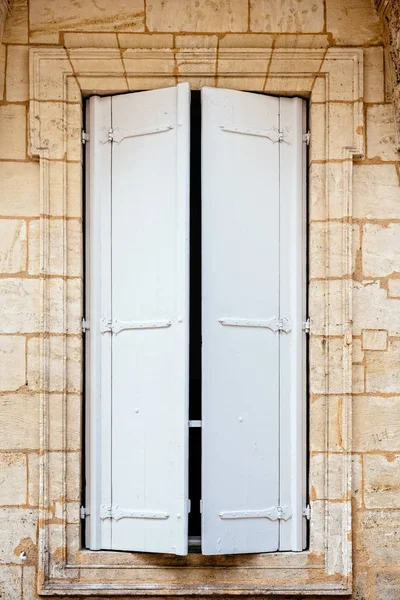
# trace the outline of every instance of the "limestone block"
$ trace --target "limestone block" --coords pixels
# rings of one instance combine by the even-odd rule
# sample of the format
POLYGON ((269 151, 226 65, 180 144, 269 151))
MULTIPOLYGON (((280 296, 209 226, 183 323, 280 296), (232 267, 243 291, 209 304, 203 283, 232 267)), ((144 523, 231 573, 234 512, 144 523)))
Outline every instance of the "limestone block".
POLYGON ((368 508, 381 508, 400 509, 400 496, 399 492, 400 484, 400 455, 390 456, 389 458, 385 456, 374 454, 366 454, 364 457, 364 494, 365 506, 368 508))
POLYGON ((369 0, 352 0, 352 2, 339 2, 336 0, 326 0, 326 21, 327 31, 332 34, 336 44, 354 46, 365 44, 376 44, 382 41, 382 27, 377 14, 372 4, 369 0))
POLYGON ((26 504, 27 474, 27 463, 25 455, 21 453, 0 453, 0 506, 14 505, 15 506, 26 504))
POLYGON ((23 583, 22 587, 24 600, 38 600, 38 596, 36 592, 37 586, 37 579, 36 572, 37 568, 36 565, 24 565, 23 572, 23 583))
POLYGON ((359 508, 362 504, 363 488, 362 490, 363 484, 362 486, 363 477, 362 460, 361 455, 353 454, 352 457, 352 496, 353 502, 354 500, 359 508))
POLYGON ((397 571, 390 572, 386 571, 375 573, 374 590, 375 598, 385 600, 398 600, 400 587, 400 572, 397 571))
POLYGON ((367 352, 365 360, 366 368, 366 391, 369 392, 397 393, 400 388, 400 372, 399 368, 400 354, 400 341, 392 339, 389 343, 388 352, 367 352))
POLYGON ((276 37, 275 48, 325 48, 329 46, 329 37, 325 34, 288 34, 284 33, 276 37))
POLYGON ((362 362, 364 358, 364 353, 362 349, 362 344, 360 339, 357 339, 353 338, 353 347, 352 362, 357 364, 362 362))
POLYGON ((15 159, 20 159, 24 160, 26 157, 26 106, 17 104, 0 105, 0 138, 2 142, 0 146, 0 160, 15 159))
POLYGON ((352 366, 352 390, 354 394, 363 393, 365 390, 365 370, 364 365, 357 364, 352 366))
MULTIPOLYGON (((129 79, 134 74, 148 74, 149 70, 149 58, 147 53, 144 55, 134 49, 128 49, 121 52, 124 66, 129 79)), ((166 52, 159 58, 152 59, 151 64, 151 68, 152 74, 173 75, 175 67, 175 57, 172 49, 170 52, 166 52)))
POLYGON ((13 508, 0 508, 0 563, 12 563, 20 565, 21 561, 19 557, 20 552, 16 551, 22 544, 30 546, 34 548, 36 544, 37 511, 33 509, 13 508))
MULTIPOLYGON (((197 49, 195 48, 205 49, 209 48, 210 49, 216 48, 218 43, 218 37, 215 35, 177 35, 175 38, 175 47, 180 49, 181 48, 190 48, 197 49)), ((179 53, 178 56, 179 59, 179 53)))
POLYGON ((379 158, 383 160, 394 161, 399 160, 400 155, 396 148, 396 125, 394 115, 394 108, 392 104, 381 104, 367 107, 367 154, 368 158, 379 158))
MULTIPOLYGON (((64 78, 64 74, 72 74, 71 64, 65 50, 59 49, 59 55, 56 60, 51 58, 41 58, 40 65, 40 77, 39 81, 35 81, 35 88, 40 94, 40 101, 61 101, 65 99, 64 78)), ((68 100, 75 100, 72 98, 68 98, 68 100)))
MULTIPOLYGON (((51 219, 48 223, 49 228, 50 246, 50 251, 48 273, 52 275, 68 275, 69 277, 82 275, 82 254, 83 250, 82 227, 80 220, 70 219, 66 221, 62 219, 51 219), (66 259, 66 272, 63 264, 66 259), (63 241, 65 237, 66 249, 65 249, 63 241)), ((29 274, 36 275, 40 273, 40 220, 30 221, 28 232, 29 252, 29 257, 28 270, 29 274)))
POLYGON ((0 303, 3 307, 0 313, 0 332, 7 333, 33 333, 39 331, 39 319, 40 283, 39 279, 8 278, 0 279, 0 303))
MULTIPOLYGON (((343 205, 344 197, 345 196, 343 170, 345 166, 341 163, 329 163, 325 164, 317 163, 310 164, 309 178, 310 220, 319 220, 341 218, 346 215, 346 211, 343 205)), ((324 138, 324 135, 313 136, 317 138, 314 144, 319 144, 319 137, 324 138)))
POLYGON ((6 70, 6 48, 5 44, 0 43, 0 100, 1 102, 4 98, 5 78, 6 70))
POLYGON ((335 394, 349 393, 350 391, 346 386, 344 379, 343 363, 344 353, 344 347, 342 338, 332 338, 327 342, 325 338, 311 337, 310 344, 310 388, 312 394, 322 394, 326 393, 335 394), (328 365, 328 373, 325 372, 325 355, 328 349, 329 354, 328 365))
POLYGON ((357 452, 380 451, 397 451, 400 447, 400 398, 396 396, 392 397, 364 396, 353 396, 353 450, 357 452))
POLYGON ((2 417, 0 420, 0 450, 18 449, 31 450, 37 450, 39 446, 39 397, 35 395, 11 394, 0 396, 0 413, 2 417))
POLYGON ((7 54, 7 76, 6 81, 7 101, 11 102, 16 101, 26 101, 29 96, 29 46, 9 46, 7 54))
POLYGON ((118 48, 117 34, 113 33, 72 33, 65 32, 64 35, 64 44, 66 48, 118 48))
POLYGON ((57 33, 59 31, 87 31, 91 32, 104 31, 144 31, 144 0, 114 0, 110 2, 106 0, 100 0, 88 3, 84 0, 78 0, 72 3, 68 2, 53 2, 49 4, 47 0, 30 0, 30 28, 31 32, 57 33))
POLYGON ((363 273, 365 277, 384 277, 395 272, 400 272, 400 224, 393 223, 386 226, 382 226, 377 224, 365 224, 363 230, 363 251, 362 255, 363 273))
POLYGON ((4 30, 3 39, 4 43, 13 44, 24 44, 28 42, 28 0, 13 0, 11 13, 7 17, 4 30))
POLYGON ((0 381, 0 391, 14 391, 25 385, 26 379, 25 359, 26 347, 25 336, 1 336, 0 341, 0 370, 1 374, 0 381))
POLYGON ((313 452, 324 452, 326 449, 332 452, 339 452, 344 449, 343 430, 343 412, 344 408, 343 398, 339 396, 329 396, 321 395, 313 398, 310 407, 310 429, 311 433, 310 440, 310 450, 313 452), (328 419, 328 425, 327 430, 329 439, 325 439, 325 427, 326 419, 328 419))
POLYGON ((400 298, 400 279, 394 278, 389 278, 388 283, 388 297, 393 298, 400 298))
POLYGON ((26 229, 26 224, 24 220, 4 219, 0 221, 0 273, 19 273, 26 270, 27 252, 26 229))
POLYGON ((362 333, 362 344, 364 350, 380 350, 382 351, 387 349, 387 330, 364 330, 362 333))
POLYGON ((399 180, 395 165, 391 164, 386 165, 383 164, 379 165, 355 165, 353 172, 353 213, 355 218, 386 219, 400 219, 400 193, 399 180))
POLYGON ((384 56, 382 47, 372 47, 364 49, 364 101, 370 103, 375 102, 377 103, 384 102, 384 56))
POLYGON ((56 102, 48 102, 40 102, 40 142, 46 147, 48 147, 51 159, 55 159, 64 160, 66 156, 68 160, 74 160, 79 161, 81 158, 81 131, 82 123, 81 106, 77 104, 56 102))
POLYGON ((64 434, 63 411, 66 407, 67 423, 66 427, 67 431, 67 450, 76 451, 80 450, 81 444, 81 400, 80 396, 69 394, 67 396, 52 394, 49 403, 49 419, 51 424, 48 445, 49 450, 56 451, 60 451, 65 447, 64 434))
MULTIPOLYGON (((22 584, 22 565, 9 565, 1 564, 0 569, 0 596, 1 600, 11 600, 14 598, 21 598, 20 592, 22 584)), ((0 532, 0 542, 2 537, 0 532)))
POLYGON ((313 500, 322 500, 324 499, 337 500, 342 498, 344 459, 344 455, 340 453, 329 454, 319 453, 310 455, 310 482, 311 490, 310 495, 313 500), (326 468, 329 468, 329 480, 326 482, 326 468))
POLYGON ((162 49, 160 48, 169 49, 173 47, 173 34, 159 34, 127 33, 119 33, 118 35, 119 45, 121 49, 136 48, 145 48, 162 49))
MULTIPOLYGON (((346 248, 344 241, 352 234, 356 245, 359 238, 359 226, 353 226, 337 222, 323 223, 319 222, 310 224, 310 278, 319 278, 327 276, 332 277, 341 277, 344 275, 350 274, 345 256, 346 248)), ((355 257, 353 254, 353 261, 352 270, 355 270, 355 257)))
POLYGON ((39 216, 39 164, 34 162, 23 163, 2 161, 0 164, 0 215, 17 217, 20 216, 39 216))
POLYGON ((353 283, 353 331, 354 335, 361 335, 362 329, 384 329, 388 330, 389 335, 400 335, 400 302, 396 299, 388 298, 386 290, 380 287, 379 282, 372 282, 368 281, 365 285, 358 283, 353 283))
POLYGON ((49 504, 55 503, 58 499, 64 495, 63 492, 64 484, 66 484, 67 497, 69 501, 78 501, 80 497, 80 480, 81 482, 80 469, 81 457, 79 452, 71 452, 66 454, 63 452, 52 452, 47 455, 49 478, 49 504), (66 479, 64 479, 63 464, 65 464, 66 475, 66 479))
MULTIPOLYGON (((385 511, 383 510, 367 510, 359 513, 357 519, 354 524, 354 536, 355 550, 358 563, 367 563, 375 568, 381 566, 398 565, 399 553, 398 555, 399 541, 400 519, 400 511, 396 510, 385 511)), ((387 600, 384 596, 378 600, 387 600)))
POLYGON ((272 48, 274 40, 274 36, 269 34, 259 34, 249 33, 247 34, 227 33, 219 40, 219 48, 272 48))
POLYGON ((324 25, 324 8, 323 3, 316 0, 303 0, 300 5, 297 0, 279 0, 275 2, 270 2, 267 0, 250 0, 250 29, 254 32, 260 31, 271 32, 296 33, 322 32, 324 25))
POLYGON ((161 3, 157 0, 146 0, 146 23, 149 31, 161 31, 166 32, 170 31, 189 32, 215 32, 246 31, 248 27, 248 0, 222 0, 217 3, 206 0, 200 0, 196 3, 189 0, 165 0, 161 3))
MULTIPOLYGON (((67 391, 73 393, 80 393, 81 389, 82 371, 82 349, 81 338, 77 336, 67 336, 66 341, 66 353, 64 353, 64 344, 63 336, 49 336, 49 373, 48 390, 52 392, 60 392, 67 391)), ((40 342, 39 338, 32 338, 28 340, 28 350, 27 374, 29 390, 40 390, 40 342)))

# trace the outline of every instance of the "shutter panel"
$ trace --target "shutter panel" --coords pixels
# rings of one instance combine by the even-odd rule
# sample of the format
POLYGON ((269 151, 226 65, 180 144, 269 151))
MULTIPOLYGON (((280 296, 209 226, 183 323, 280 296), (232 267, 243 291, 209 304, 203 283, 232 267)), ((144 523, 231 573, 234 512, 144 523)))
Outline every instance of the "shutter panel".
POLYGON ((303 367, 304 334, 301 327, 304 317, 303 295, 304 255, 300 243, 304 219, 301 180, 302 175, 301 162, 301 100, 284 100, 250 93, 204 88, 202 94, 202 138, 203 332, 203 456, 202 477, 203 495, 202 550, 204 554, 269 552, 281 549, 301 549, 303 529, 304 451, 303 424, 292 421, 303 416, 303 367), (293 118, 287 124, 280 119, 280 107, 284 105, 293 118))
POLYGON ((279 144, 273 142, 278 132, 278 99, 249 93, 219 89, 203 88, 202 93, 202 241, 203 298, 202 311, 203 335, 203 413, 202 446, 203 450, 202 487, 203 491, 202 552, 208 555, 276 551, 279 544, 279 522, 257 517, 257 513, 278 505, 279 491, 279 335, 262 326, 279 315, 279 144))
POLYGON ((302 551, 306 546, 306 520, 303 514, 306 503, 306 359, 306 337, 304 326, 307 317, 306 308, 306 231, 307 227, 306 204, 306 145, 303 141, 303 135, 306 131, 306 102, 298 98, 280 98, 280 128, 284 133, 286 141, 280 144, 280 234, 281 241, 280 264, 280 305, 281 315, 289 315, 291 322, 291 331, 289 335, 281 334, 280 340, 280 504, 291 507, 292 518, 280 521, 280 550, 302 551))
POLYGON ((189 152, 189 88, 186 83, 172 88, 111 97, 111 129, 101 128, 105 135, 111 137, 111 178, 108 183, 111 190, 111 313, 105 315, 104 332, 101 336, 111 338, 111 394, 108 398, 111 408, 111 417, 107 424, 111 437, 111 479, 104 484, 111 485, 111 502, 100 515, 101 529, 110 522, 111 534, 101 539, 101 548, 123 550, 187 554, 188 373, 188 326, 189 152))

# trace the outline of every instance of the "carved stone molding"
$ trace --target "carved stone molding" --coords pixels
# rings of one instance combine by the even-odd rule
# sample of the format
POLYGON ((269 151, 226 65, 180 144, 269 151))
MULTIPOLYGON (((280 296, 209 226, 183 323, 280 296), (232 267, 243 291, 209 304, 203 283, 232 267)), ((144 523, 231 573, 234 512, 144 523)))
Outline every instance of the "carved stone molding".
POLYGON ((351 525, 352 264, 352 180, 353 158, 363 156, 363 50, 336 48, 328 49, 220 49, 217 68, 214 50, 181 49, 177 58, 172 50, 148 50, 72 49, 67 54, 63 49, 47 47, 30 50, 30 152, 40 160, 41 232, 41 344, 40 349, 41 449, 39 565, 38 588, 41 595, 172 595, 350 594, 352 574, 351 525), (81 336, 82 292, 71 264, 70 249, 77 243, 69 231, 68 217, 82 217, 82 150, 81 137, 83 97, 96 93, 102 95, 174 85, 185 79, 194 88, 210 85, 284 95, 298 95, 308 99, 311 139, 309 157, 310 281, 309 307, 311 320, 310 353, 310 464, 309 487, 320 492, 311 496, 310 548, 305 552, 212 557, 193 554, 184 557, 85 550, 81 548, 80 483, 82 439, 76 439, 80 428, 82 404, 75 401, 82 393, 82 340, 81 336), (341 447, 333 446, 329 425, 331 412, 336 412, 340 405, 341 447), (51 256, 62 253, 62 288, 53 285, 51 256), (52 396, 55 392, 62 397, 62 421, 52 419, 52 396), (51 224, 55 217, 63 222, 58 236, 52 235, 51 224), (342 401, 334 409, 332 403, 339 395, 342 401), (59 445, 54 453, 54 439, 59 445))

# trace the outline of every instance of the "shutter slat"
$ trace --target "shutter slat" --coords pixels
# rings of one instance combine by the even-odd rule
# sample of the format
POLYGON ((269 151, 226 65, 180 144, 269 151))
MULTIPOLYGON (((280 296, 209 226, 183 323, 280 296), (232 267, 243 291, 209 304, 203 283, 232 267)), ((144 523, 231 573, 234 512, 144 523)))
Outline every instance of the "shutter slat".
POLYGON ((202 553, 207 554, 226 554, 274 551, 278 549, 279 521, 242 514, 241 518, 223 518, 225 513, 263 511, 279 504, 279 334, 267 328, 246 326, 226 326, 221 320, 267 321, 279 317, 279 144, 273 142, 278 132, 278 99, 236 91, 203 88, 202 93, 202 207, 203 289, 202 293, 203 375, 202 479, 203 499, 202 528, 202 553))
POLYGON ((280 504, 291 506, 292 516, 290 520, 280 522, 280 550, 303 550, 306 546, 306 521, 302 514, 306 503, 306 477, 305 473, 306 457, 305 405, 306 393, 306 335, 303 328, 306 320, 306 222, 306 146, 302 139, 305 130, 305 101, 298 98, 280 98, 280 129, 285 132, 286 141, 280 145, 280 258, 281 314, 290 316, 292 326, 290 336, 281 335, 280 340, 280 504))

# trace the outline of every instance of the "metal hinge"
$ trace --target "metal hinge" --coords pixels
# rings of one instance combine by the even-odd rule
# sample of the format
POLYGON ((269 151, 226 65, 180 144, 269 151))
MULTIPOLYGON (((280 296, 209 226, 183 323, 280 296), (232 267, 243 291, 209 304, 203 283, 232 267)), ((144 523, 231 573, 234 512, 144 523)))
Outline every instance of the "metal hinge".
POLYGON ((135 510, 124 509, 119 507, 117 504, 112 506, 108 505, 101 505, 100 508, 99 515, 101 520, 112 519, 117 521, 121 519, 127 518, 136 519, 169 519, 169 514, 164 511, 135 510))
POLYGON ((90 329, 89 324, 89 322, 84 319, 86 318, 82 318, 82 332, 84 333, 90 329))
POLYGON ((303 330, 306 334, 310 334, 310 318, 307 318, 303 325, 303 330))
POLYGON ((245 327, 265 328, 273 331, 274 332, 280 332, 289 333, 291 330, 291 323, 289 319, 285 316, 278 318, 274 316, 269 319, 252 319, 230 318, 225 318, 219 319, 220 324, 224 326, 245 327))
POLYGON ((310 505, 307 505, 303 510, 303 515, 306 519, 310 520, 311 518, 311 509, 310 505))
POLYGON ((203 501, 204 500, 200 499, 200 514, 204 513, 203 512, 203 501))
POLYGON ((191 511, 191 501, 192 500, 188 499, 187 504, 187 508, 188 508, 187 512, 190 513, 191 511))
POLYGON ((81 138, 82 144, 85 144, 88 140, 89 142, 89 134, 87 134, 83 129, 81 132, 81 138))
POLYGON ((304 142, 308 145, 310 144, 310 140, 311 134, 309 130, 308 132, 306 132, 303 136, 303 142, 304 142))
POLYGON ((172 321, 168 320, 152 321, 121 321, 117 319, 112 320, 110 319, 102 318, 100 324, 100 331, 102 334, 107 333, 111 333, 117 336, 121 331, 132 330, 148 329, 161 328, 167 328, 172 325, 172 321))
POLYGON ((244 519, 265 518, 274 521, 278 520, 282 520, 287 521, 292 517, 292 512, 290 508, 286 506, 273 506, 266 509, 254 510, 249 510, 227 511, 219 513, 220 519, 244 519))
POLYGON ((201 428, 202 426, 202 421, 200 420, 189 420, 189 428, 201 428))
POLYGON ((86 517, 90 515, 90 510, 82 506, 80 508, 80 517, 81 519, 85 519, 86 517))

